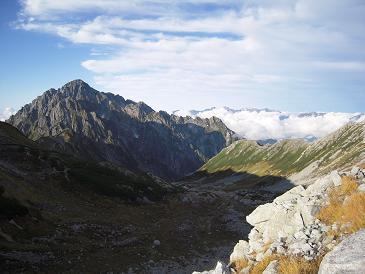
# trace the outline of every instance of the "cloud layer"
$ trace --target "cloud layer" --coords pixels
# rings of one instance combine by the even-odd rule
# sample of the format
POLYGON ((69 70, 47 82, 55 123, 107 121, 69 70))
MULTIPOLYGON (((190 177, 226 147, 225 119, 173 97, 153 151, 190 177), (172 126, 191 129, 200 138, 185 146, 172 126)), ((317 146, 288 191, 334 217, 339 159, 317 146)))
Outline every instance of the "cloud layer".
POLYGON ((268 97, 280 100, 286 97, 295 98, 298 93, 317 92, 319 101, 322 92, 341 87, 359 89, 361 84, 354 87, 353 83, 360 83, 365 69, 365 50, 362 45, 365 41, 364 25, 365 4, 355 0, 324 1, 304 0, 291 1, 287 0, 278 1, 200 0, 193 1, 131 0, 127 1, 113 0, 66 0, 62 1, 40 0, 24 0, 16 27, 24 30, 50 33, 77 44, 87 44, 93 47, 89 59, 83 61, 82 66, 94 74, 95 83, 103 88, 136 100, 144 100, 156 107, 166 109, 170 98, 175 98, 174 102, 182 102, 187 106, 186 94, 195 96, 195 102, 203 102, 208 94, 217 100, 231 98, 244 98, 249 105, 256 103, 258 98, 268 97))
POLYGON ((8 119, 11 115, 15 114, 17 112, 12 108, 8 107, 4 109, 2 109, 4 110, 0 109, 0 121, 4 121, 8 119))
POLYGON ((318 138, 323 137, 331 133, 347 123, 351 121, 359 121, 365 119, 365 114, 359 113, 296 113, 283 112, 265 109, 250 109, 234 110, 227 108, 213 108, 208 110, 198 111, 179 111, 173 112, 177 115, 188 116, 207 118, 214 116, 219 117, 230 128, 242 137, 249 139, 259 140, 272 139, 301 138, 307 138, 312 139, 312 137, 318 138))

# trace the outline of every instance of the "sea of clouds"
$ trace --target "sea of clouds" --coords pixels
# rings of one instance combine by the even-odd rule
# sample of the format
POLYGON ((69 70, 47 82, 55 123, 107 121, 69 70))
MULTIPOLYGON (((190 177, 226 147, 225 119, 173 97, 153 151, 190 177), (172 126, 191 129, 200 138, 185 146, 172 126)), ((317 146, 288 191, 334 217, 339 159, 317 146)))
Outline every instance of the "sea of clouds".
POLYGON ((219 118, 231 129, 237 133, 240 137, 250 139, 256 140, 296 138, 305 138, 310 140, 323 137, 352 121, 360 121, 365 119, 365 114, 361 113, 344 113, 336 112, 320 113, 316 112, 306 113, 294 113, 263 109, 245 109, 235 110, 225 107, 215 108, 199 111, 175 111, 174 114, 182 116, 187 116, 206 118, 215 116, 219 118))

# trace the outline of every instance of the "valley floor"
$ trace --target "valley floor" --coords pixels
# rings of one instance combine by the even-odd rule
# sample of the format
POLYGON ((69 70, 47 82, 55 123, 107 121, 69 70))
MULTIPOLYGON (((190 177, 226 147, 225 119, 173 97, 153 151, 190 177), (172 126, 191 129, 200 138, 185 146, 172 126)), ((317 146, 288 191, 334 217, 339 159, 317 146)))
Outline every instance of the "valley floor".
POLYGON ((10 222, 6 219, 1 220, 2 236, 0 240, 0 261, 2 273, 36 272, 41 273, 103 273, 107 272, 146 273, 190 273, 194 270, 210 268, 215 264, 217 258, 225 259, 236 241, 246 237, 250 228, 245 221, 245 216, 254 209, 254 205, 243 205, 239 199, 233 199, 231 194, 188 191, 180 194, 174 194, 164 201, 151 204, 132 205, 108 198, 97 196, 68 195, 66 192, 58 196, 57 201, 48 200, 36 205, 42 215, 37 218, 28 216, 16 218, 10 222))

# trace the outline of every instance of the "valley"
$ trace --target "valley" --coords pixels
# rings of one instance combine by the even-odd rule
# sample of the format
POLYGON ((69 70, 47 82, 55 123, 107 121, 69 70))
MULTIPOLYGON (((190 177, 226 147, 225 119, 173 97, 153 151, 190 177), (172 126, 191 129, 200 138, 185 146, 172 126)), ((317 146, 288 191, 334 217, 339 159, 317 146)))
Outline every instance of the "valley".
POLYGON ((272 144, 264 144, 251 140, 237 140, 236 135, 217 118, 202 118, 181 117, 153 110, 143 103, 138 103, 110 94, 96 91, 80 79, 68 83, 58 90, 49 90, 9 118, 6 123, 0 121, 0 264, 4 273, 24 272, 39 273, 189 273, 211 269, 218 259, 227 263, 237 240, 250 240, 252 226, 258 225, 247 218, 261 207, 269 205, 299 187, 303 193, 324 176, 331 182, 341 175, 335 170, 343 171, 364 162, 365 142, 365 122, 352 122, 329 135, 314 142, 296 139, 283 140, 272 144))
MULTIPOLYGON (((242 201, 233 199, 231 193, 185 189, 182 186, 155 181, 147 175, 125 174, 117 170, 99 166, 68 155, 45 149, 27 138, 9 124, 0 123, 0 147, 2 158, 0 165, 0 182, 4 192, 0 200, 8 209, 1 214, 1 250, 0 254, 2 269, 9 272, 21 272, 25 270, 35 272, 79 272, 135 271, 132 273, 188 273, 199 267, 203 269, 211 265, 217 256, 226 256, 236 239, 246 234, 249 228, 244 222, 244 216, 254 209, 254 205, 242 205, 242 201)), ((272 199, 272 195, 263 195, 263 202, 272 199)))

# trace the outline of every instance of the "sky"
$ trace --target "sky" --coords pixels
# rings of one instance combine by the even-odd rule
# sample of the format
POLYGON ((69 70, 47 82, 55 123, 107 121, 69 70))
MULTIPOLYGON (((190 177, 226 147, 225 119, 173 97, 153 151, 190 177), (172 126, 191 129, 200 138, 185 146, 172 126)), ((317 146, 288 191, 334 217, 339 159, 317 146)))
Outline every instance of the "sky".
POLYGON ((0 120, 4 118, 50 88, 57 88, 71 80, 81 78, 100 91, 112 92, 136 101, 144 101, 155 109, 168 111, 198 109, 227 106, 240 109, 244 107, 268 108, 296 112, 320 111, 333 112, 365 112, 364 102, 365 98, 365 0, 359 0, 192 0, 62 0, 1 0, 0 5, 0 120))

